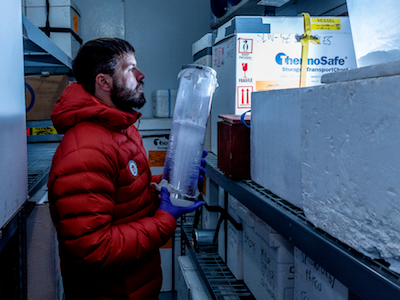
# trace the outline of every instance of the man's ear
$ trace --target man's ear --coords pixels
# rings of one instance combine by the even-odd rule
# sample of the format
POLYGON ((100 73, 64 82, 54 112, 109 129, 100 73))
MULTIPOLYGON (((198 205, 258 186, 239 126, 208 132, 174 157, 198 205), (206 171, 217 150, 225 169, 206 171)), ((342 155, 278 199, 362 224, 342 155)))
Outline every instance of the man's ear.
POLYGON ((100 89, 106 92, 110 92, 112 87, 112 78, 110 75, 102 73, 98 73, 96 77, 96 83, 100 89))

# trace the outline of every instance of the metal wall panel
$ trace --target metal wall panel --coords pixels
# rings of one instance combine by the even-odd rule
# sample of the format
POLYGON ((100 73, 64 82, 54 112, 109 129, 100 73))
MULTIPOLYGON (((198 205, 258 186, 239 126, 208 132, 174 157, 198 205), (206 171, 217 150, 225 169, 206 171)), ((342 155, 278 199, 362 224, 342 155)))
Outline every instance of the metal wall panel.
POLYGON ((125 20, 124 16, 125 4, 125 0, 73 0, 79 9, 81 17, 80 22, 80 30, 79 34, 83 41, 83 43, 89 40, 102 37, 112 37, 125 38, 125 20))
POLYGON ((27 196, 27 151, 25 127, 24 71, 23 62, 22 14, 20 1, 3 1, 0 13, 0 37, 1 43, 0 50, 1 54, 0 59, 1 70, 0 75, 1 88, 0 105, 0 140, 1 144, 0 149, 0 229, 10 219, 26 200, 27 196))
POLYGON ((137 54, 138 68, 146 74, 144 92, 148 103, 140 110, 144 118, 153 118, 152 112, 151 97, 153 90, 162 89, 178 89, 179 83, 177 76, 183 65, 193 63, 192 48, 192 44, 210 31, 210 5, 209 1, 192 1, 170 0, 139 1, 125 0, 126 39, 131 42, 135 49, 137 54))

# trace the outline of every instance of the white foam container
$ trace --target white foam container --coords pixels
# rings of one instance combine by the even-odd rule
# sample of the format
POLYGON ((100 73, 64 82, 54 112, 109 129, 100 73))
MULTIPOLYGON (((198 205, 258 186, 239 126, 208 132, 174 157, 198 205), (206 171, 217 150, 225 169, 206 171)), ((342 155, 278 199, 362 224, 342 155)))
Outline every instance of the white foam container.
MULTIPOLYGON (((400 115, 399 117, 400 105, 397 88, 400 84, 400 75, 394 75, 326 84, 322 86, 306 89, 301 93, 302 149, 303 206, 306 217, 316 226, 360 252, 370 257, 383 259, 391 264, 390 269, 400 273, 400 220, 399 216, 400 206, 400 159, 398 153, 400 146, 400 115)), ((375 74, 375 65, 367 67, 368 74, 375 74)))
MULTIPOLYGON (((227 255, 226 262, 227 266, 230 270, 237 280, 243 280, 243 231, 236 229, 234 225, 228 220, 227 227, 227 255)), ((237 213, 238 209, 243 206, 240 202, 231 195, 228 195, 228 206, 227 211, 230 216, 239 224, 243 223, 242 222, 237 213)))
MULTIPOLYGON (((72 29, 79 37, 80 29, 80 13, 79 9, 73 1, 67 0, 55 0, 50 1, 49 20, 50 27, 59 28, 72 29)), ((71 58, 75 57, 81 45, 71 32, 50 32, 50 39, 63 51, 71 58)), ((27 18, 36 26, 40 28, 46 26, 46 18, 47 12, 46 5, 46 1, 40 0, 26 0, 25 10, 27 18)))
MULTIPOLYGON (((282 128, 298 116, 292 114, 277 124, 283 142, 282 153, 295 153, 297 169, 301 167, 301 175, 291 181, 293 185, 301 185, 302 193, 301 205, 308 220, 337 239, 369 257, 383 259, 391 264, 389 268, 400 274, 400 225, 397 213, 400 209, 399 195, 400 177, 400 161, 397 151, 400 146, 400 137, 398 129, 400 125, 398 93, 395 87, 400 86, 400 64, 396 62, 356 69, 338 74, 324 74, 325 85, 292 90, 266 91, 263 96, 282 104, 281 110, 291 111, 293 107, 284 105, 290 103, 300 109, 300 131, 294 132, 300 135, 300 144, 295 145, 294 140, 287 140, 282 128), (300 158, 296 151, 300 151, 300 158)), ((264 152, 267 158, 269 151, 280 154, 271 143, 271 149, 264 152)), ((264 125, 251 130, 267 130, 264 125)), ((257 116, 252 115, 252 124, 256 122, 257 116)), ((265 113, 258 118, 265 118, 265 113)), ((275 168, 280 166, 275 161, 275 168)))
POLYGON ((242 220, 243 228, 243 266, 244 282, 257 300, 284 299, 286 300, 293 299, 294 277, 294 268, 293 245, 290 243, 263 221, 256 216, 245 207, 239 207, 238 212, 242 220))
POLYGON ((159 90, 154 90, 152 93, 152 106, 153 116, 157 118, 171 118, 173 117, 176 101, 177 94, 177 90, 169 89, 157 89, 159 90))
MULTIPOLYGON (((209 207, 210 206, 217 206, 218 204, 218 197, 214 196, 219 194, 219 188, 217 184, 212 180, 208 177, 206 175, 205 179, 206 189, 206 193, 203 198, 203 199, 209 207)), ((202 229, 216 229, 218 221, 218 212, 215 212, 209 211, 204 207, 202 207, 202 217, 201 219, 202 229)))
POLYGON ((302 91, 298 89, 287 89, 285 90, 274 90, 262 92, 254 92, 252 95, 252 117, 250 145, 250 167, 251 179, 272 192, 273 193, 297 207, 301 208, 302 191, 301 172, 301 125, 300 121, 301 111, 299 93, 302 91))
POLYGON ((326 270, 321 266, 303 253, 302 251, 295 247, 294 252, 295 277, 294 294, 294 300, 302 300, 306 299, 313 300, 347 300, 349 297, 349 290, 340 282, 326 270))
MULTIPOLYGON (((221 224, 221 225, 218 232, 218 254, 222 260, 226 263, 226 250, 227 244, 226 246, 227 235, 227 231, 225 231, 225 227, 224 225, 227 220, 224 220, 221 224)), ((225 190, 220 186, 218 186, 218 193, 217 197, 218 201, 218 206, 224 209, 226 209, 225 202, 225 190)), ((221 213, 218 213, 218 219, 221 218, 221 213)))
POLYGON ((208 293, 204 288, 198 273, 197 269, 191 260, 189 256, 178 256, 177 260, 179 267, 179 273, 177 285, 177 300, 209 300, 210 298, 208 293))

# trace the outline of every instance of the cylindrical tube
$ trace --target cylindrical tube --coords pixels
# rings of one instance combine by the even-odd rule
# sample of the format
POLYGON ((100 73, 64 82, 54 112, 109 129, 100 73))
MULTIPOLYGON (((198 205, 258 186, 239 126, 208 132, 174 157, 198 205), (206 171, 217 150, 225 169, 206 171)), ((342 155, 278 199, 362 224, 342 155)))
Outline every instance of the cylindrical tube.
POLYGON ((196 197, 197 185, 205 135, 207 121, 210 111, 214 91, 217 86, 216 72, 212 68, 199 65, 188 65, 183 67, 178 76, 180 80, 174 113, 168 148, 164 166, 163 179, 167 180, 174 191, 170 196, 172 204, 179 206, 189 206, 196 197))
POLYGON ((194 229, 192 233, 192 239, 193 239, 192 243, 194 250, 198 250, 199 247, 204 246, 209 246, 213 245, 213 241, 215 234, 216 231, 212 229, 194 229))

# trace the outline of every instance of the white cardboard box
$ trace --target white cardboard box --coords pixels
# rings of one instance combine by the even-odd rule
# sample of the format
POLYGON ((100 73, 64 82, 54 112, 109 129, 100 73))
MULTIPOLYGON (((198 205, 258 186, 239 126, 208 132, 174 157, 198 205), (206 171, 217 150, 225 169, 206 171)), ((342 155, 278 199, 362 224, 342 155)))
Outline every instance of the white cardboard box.
MULTIPOLYGON (((193 64, 206 65, 204 66, 212 67, 212 33, 207 33, 201 38, 192 45, 193 64)), ((204 144, 203 146, 204 150, 211 151, 211 128, 210 121, 207 121, 206 132, 204 144)))
POLYGON ((213 41, 212 40, 212 33, 208 33, 194 43, 192 45, 192 55, 194 58, 195 61, 195 56, 200 53, 200 56, 203 56, 205 52, 208 55, 210 55, 211 50, 213 41), (206 49, 208 50, 204 52, 202 51, 206 49))
MULTIPOLYGON (((236 229, 234 225, 228 220, 227 227, 227 255, 226 262, 227 266, 230 270, 237 280, 243 280, 243 230, 236 229)), ((231 195, 228 195, 228 206, 227 211, 230 216, 239 224, 243 223, 242 222, 238 215, 238 209, 243 206, 240 202, 231 195)))
POLYGON ((228 221, 227 226, 227 253, 226 262, 227 266, 237 280, 243 280, 243 231, 236 229, 232 223, 228 221))
POLYGON ((243 264, 244 282, 257 300, 281 299, 286 300, 293 299, 294 275, 294 269, 293 246, 286 240, 263 221, 257 217, 244 206, 238 209, 239 215, 242 219, 243 229, 243 264))
POLYGON ((197 41, 192 45, 192 49, 193 63, 195 64, 199 64, 211 67, 212 65, 212 35, 211 33, 207 33, 207 34, 197 41))
MULTIPOLYGON (((213 32, 213 67, 216 71, 219 85, 214 94, 213 107, 211 113, 211 146, 212 152, 217 153, 217 130, 218 114, 234 114, 239 115, 251 109, 251 93, 258 91, 299 87, 301 54, 302 48, 299 38, 304 32, 304 19, 300 17, 280 17, 235 17, 213 32)), ((356 67, 356 63, 350 27, 348 17, 311 17, 312 35, 319 37, 320 44, 316 45, 310 43, 309 47, 306 86, 320 85, 321 74, 341 71, 356 67)))
POLYGON ((306 255, 302 251, 295 247, 294 254, 295 273, 294 300, 305 300, 303 299, 312 300, 347 300, 349 292, 347 288, 326 270, 321 266, 306 255))

